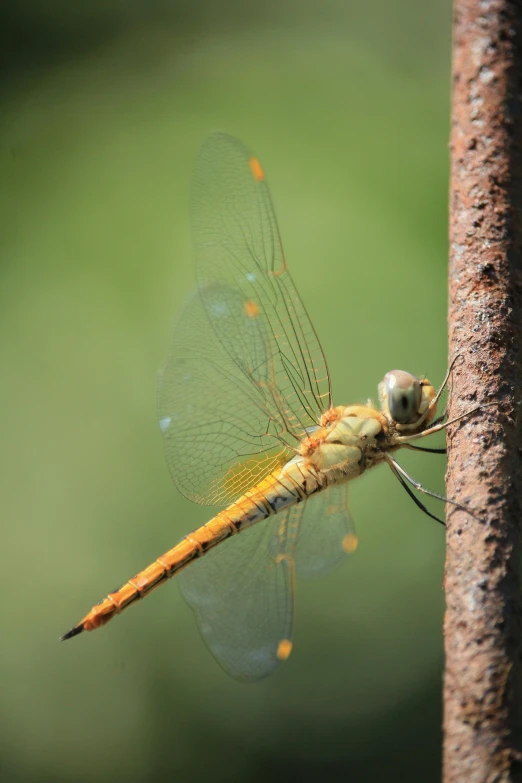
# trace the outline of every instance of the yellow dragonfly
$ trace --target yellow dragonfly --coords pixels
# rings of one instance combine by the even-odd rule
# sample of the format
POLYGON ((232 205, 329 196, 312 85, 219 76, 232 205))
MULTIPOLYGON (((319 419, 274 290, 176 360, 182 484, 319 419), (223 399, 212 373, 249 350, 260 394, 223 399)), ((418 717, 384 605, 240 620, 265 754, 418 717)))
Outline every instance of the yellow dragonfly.
POLYGON ((349 482, 372 467, 385 462, 418 505, 434 519, 408 485, 434 496, 412 479, 391 455, 401 448, 420 448, 413 443, 449 425, 444 414, 436 420, 436 407, 451 368, 438 394, 429 381, 399 370, 388 372, 379 387, 380 410, 370 404, 333 406, 329 370, 319 340, 289 273, 263 168, 258 160, 240 142, 219 132, 204 142, 194 170, 191 211, 198 290, 181 315, 159 387, 160 426, 165 440, 167 459, 176 487, 195 503, 222 506, 219 513, 91 609, 62 639, 96 629, 178 572, 183 595, 195 613, 202 637, 221 666, 236 679, 257 680, 270 674, 291 655, 295 577, 313 578, 334 568, 358 545, 346 499, 349 482))

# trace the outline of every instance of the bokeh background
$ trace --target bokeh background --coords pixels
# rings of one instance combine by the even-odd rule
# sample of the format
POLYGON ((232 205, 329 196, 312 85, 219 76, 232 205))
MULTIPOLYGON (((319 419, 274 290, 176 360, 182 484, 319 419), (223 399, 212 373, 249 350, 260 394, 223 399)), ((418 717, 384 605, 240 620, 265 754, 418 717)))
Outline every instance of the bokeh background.
MULTIPOLYGON (((102 630, 59 645, 58 638, 97 601, 210 516, 211 510, 189 504, 171 485, 156 416, 156 384, 178 309, 193 287, 188 212, 191 168, 203 137, 217 128, 237 136, 257 152, 267 170, 289 264, 329 359, 336 404, 367 400, 386 371, 399 366, 440 382, 446 369, 446 239, 451 17, 450 0, 349 0, 184 1, 180 0, 10 0, 0 9, 0 257, 1 545, 2 641, 0 645, 0 778, 7 783, 198 781, 255 783, 267 780, 438 781, 440 771, 444 530, 422 514, 383 467, 353 485, 352 504, 361 547, 341 569, 319 581, 299 585, 294 654, 278 674, 256 685, 240 685, 223 674, 201 641, 191 614, 173 582, 102 630)), ((443 490, 444 458, 406 453, 401 462, 429 487, 443 490)))

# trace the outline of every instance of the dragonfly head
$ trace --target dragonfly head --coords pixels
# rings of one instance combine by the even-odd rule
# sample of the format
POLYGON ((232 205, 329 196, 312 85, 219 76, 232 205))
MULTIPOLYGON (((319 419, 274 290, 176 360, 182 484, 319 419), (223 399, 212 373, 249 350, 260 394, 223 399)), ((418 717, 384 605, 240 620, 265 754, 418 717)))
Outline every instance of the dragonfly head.
POLYGON ((434 388, 427 379, 419 379, 415 376, 407 372, 399 370, 387 372, 379 386, 379 393, 381 405, 384 414, 389 421, 397 425, 399 429, 412 429, 422 424, 426 425, 433 417, 435 413, 435 407, 429 410, 430 403, 434 398, 436 393, 434 388))

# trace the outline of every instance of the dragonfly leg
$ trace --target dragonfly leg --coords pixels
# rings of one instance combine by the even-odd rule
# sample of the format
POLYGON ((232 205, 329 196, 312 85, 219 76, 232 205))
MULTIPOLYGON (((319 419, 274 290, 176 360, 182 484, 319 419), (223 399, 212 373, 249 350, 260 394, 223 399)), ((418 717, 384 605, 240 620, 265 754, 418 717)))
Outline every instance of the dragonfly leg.
POLYGON ((467 507, 444 496, 427 489, 414 479, 395 461, 392 456, 386 453, 385 458, 392 469, 398 473, 418 491, 443 502, 448 503, 459 509, 468 513, 471 513, 467 507))
POLYGON ((401 484, 409 496, 420 509, 427 515, 444 526, 446 523, 441 519, 435 515, 431 513, 421 501, 416 496, 410 488, 404 479, 398 471, 393 465, 389 463, 391 469, 393 473, 401 484))
POLYGON ((432 426, 417 434, 402 436, 398 436, 395 440, 396 443, 407 445, 409 442, 423 438, 445 429, 450 425, 455 423, 478 411, 488 407, 496 406, 497 402, 493 402, 475 406, 475 407, 457 416, 452 419, 432 426))
MULTIPOLYGON (((436 395, 429 405, 429 410, 433 409, 437 405, 440 398, 442 394, 448 383, 451 374, 456 362, 463 354, 457 354, 453 359, 450 364, 445 377, 436 395)), ((442 415, 445 416, 446 412, 442 415)))
POLYGON ((446 409, 442 414, 432 421, 430 425, 431 427, 436 426, 444 422, 447 418, 448 414, 446 409))

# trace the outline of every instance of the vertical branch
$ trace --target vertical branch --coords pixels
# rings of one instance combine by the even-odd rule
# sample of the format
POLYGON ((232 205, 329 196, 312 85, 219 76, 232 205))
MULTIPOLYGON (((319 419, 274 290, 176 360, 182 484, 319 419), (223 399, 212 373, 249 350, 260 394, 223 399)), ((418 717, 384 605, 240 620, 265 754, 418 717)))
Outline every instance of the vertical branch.
POLYGON ((453 100, 452 105, 450 220, 449 334, 450 356, 460 355, 453 376, 450 417, 478 404, 496 401, 499 407, 489 407, 450 429, 447 481, 447 496, 472 507, 475 517, 448 507, 445 638, 446 664, 444 688, 444 783, 489 783, 522 779, 520 716, 522 697, 519 686, 520 624, 519 570, 522 521, 522 424, 522 0, 454 0, 453 100))

